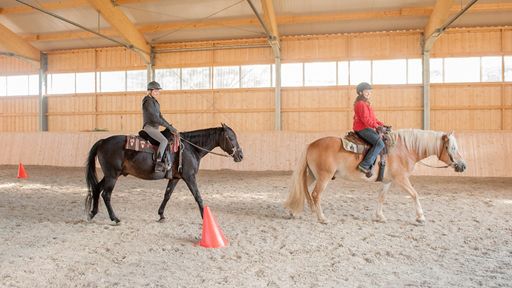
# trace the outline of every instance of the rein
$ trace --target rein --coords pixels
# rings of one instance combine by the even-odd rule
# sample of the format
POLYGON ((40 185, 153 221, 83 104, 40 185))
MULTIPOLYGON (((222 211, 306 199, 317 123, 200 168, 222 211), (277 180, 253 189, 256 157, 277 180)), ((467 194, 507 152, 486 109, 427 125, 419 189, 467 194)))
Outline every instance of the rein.
POLYGON ((233 149, 233 153, 232 155, 226 154, 224 154, 213 152, 197 145, 180 136, 180 139, 199 149, 208 153, 224 157, 232 157, 236 151, 236 149, 233 149))
POLYGON ((418 163, 419 163, 425 166, 432 168, 446 168, 450 167, 450 165, 440 166, 441 167, 436 166, 432 166, 423 162, 421 159, 418 163))

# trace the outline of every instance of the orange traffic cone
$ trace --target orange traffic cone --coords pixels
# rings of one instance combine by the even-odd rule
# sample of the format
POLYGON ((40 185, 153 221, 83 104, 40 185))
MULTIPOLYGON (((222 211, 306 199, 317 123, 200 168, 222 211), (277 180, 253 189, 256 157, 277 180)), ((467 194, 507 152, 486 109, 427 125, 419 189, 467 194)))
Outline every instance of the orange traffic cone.
POLYGON ((198 245, 207 248, 219 248, 224 247, 228 245, 228 241, 225 237, 222 231, 216 222, 208 207, 206 205, 204 208, 202 238, 198 245))
POLYGON ((20 161, 18 168, 18 173, 17 178, 25 179, 29 177, 28 176, 22 163, 20 161))

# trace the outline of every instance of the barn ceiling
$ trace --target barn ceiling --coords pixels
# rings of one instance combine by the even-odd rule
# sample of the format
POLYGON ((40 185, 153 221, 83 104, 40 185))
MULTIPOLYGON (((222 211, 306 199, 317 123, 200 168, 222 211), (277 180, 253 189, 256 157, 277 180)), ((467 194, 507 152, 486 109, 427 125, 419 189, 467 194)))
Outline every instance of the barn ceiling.
MULTIPOLYGON (((23 1, 125 43, 131 37, 130 43, 140 36, 150 45, 165 42, 265 37, 265 33, 246 0, 57 0, 23 0, 23 1), (123 35, 115 25, 128 28, 135 28, 127 35, 123 35), (106 1, 121 15, 113 15, 111 11, 102 13, 102 9, 108 9, 106 1), (130 23, 123 22, 123 17, 128 19, 130 23)), ((434 8, 436 0, 391 0, 387 1, 371 0, 350 1, 346 0, 272 0, 274 14, 279 35, 319 34, 332 33, 424 29, 434 8)), ((31 47, 43 52, 62 49, 102 47, 118 45, 30 7, 15 0, 0 0, 0 25, 12 32, 31 47)), ((512 24, 512 0, 480 0, 451 26, 500 26, 512 24)), ((469 0, 451 2, 450 16, 458 12, 469 0)), ((13 38, 1 37, 0 42, 0 51, 8 52, 14 48, 6 48, 13 38)), ((251 0, 259 12, 264 15, 261 3, 269 0, 251 0)))

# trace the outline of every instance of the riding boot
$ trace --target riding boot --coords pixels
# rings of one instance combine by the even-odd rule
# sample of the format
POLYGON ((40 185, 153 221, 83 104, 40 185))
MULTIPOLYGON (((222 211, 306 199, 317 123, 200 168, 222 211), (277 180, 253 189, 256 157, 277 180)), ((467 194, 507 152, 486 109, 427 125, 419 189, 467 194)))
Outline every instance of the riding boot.
POLYGON ((166 168, 165 170, 166 166, 165 168, 165 163, 163 163, 161 159, 159 159, 156 161, 155 168, 155 172, 165 172, 166 168))

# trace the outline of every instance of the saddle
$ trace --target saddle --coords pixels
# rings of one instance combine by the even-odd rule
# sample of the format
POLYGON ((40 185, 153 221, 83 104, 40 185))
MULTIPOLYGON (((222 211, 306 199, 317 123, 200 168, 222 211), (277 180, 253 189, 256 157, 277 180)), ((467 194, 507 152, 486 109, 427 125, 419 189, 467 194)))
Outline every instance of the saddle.
MULTIPOLYGON (((368 143, 363 139, 358 136, 354 131, 349 131, 345 136, 341 138, 343 148, 347 151, 351 152, 355 154, 357 160, 361 155, 363 159, 367 152, 371 149, 372 145, 368 143)), ((380 158, 378 176, 376 180, 377 182, 381 182, 383 179, 388 151, 388 147, 390 147, 393 145, 391 135, 390 137, 391 129, 387 129, 382 132, 378 132, 384 142, 385 146, 384 147, 379 154, 380 158)), ((373 175, 372 171, 374 164, 370 167, 370 171, 365 175, 369 178, 373 175)))
MULTIPOLYGON (((146 131, 141 130, 137 133, 140 135, 127 135, 127 140, 125 145, 125 149, 148 153, 153 154, 153 160, 156 165, 156 156, 159 146, 159 142, 154 139, 148 135, 146 131)), ((168 139, 169 143, 164 151, 163 159, 164 161, 165 167, 168 167, 166 172, 166 178, 168 178, 167 176, 172 176, 172 171, 170 171, 174 163, 174 154, 179 150, 178 167, 179 174, 182 170, 181 162, 182 164, 182 149, 178 148, 182 147, 180 140, 176 137, 167 129, 161 132, 167 139, 168 139)))

